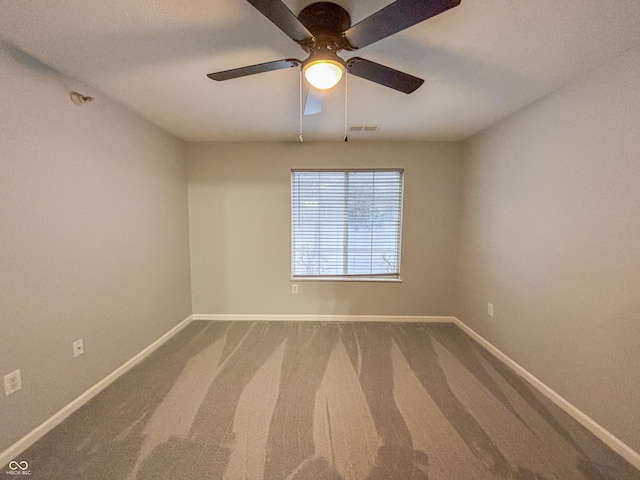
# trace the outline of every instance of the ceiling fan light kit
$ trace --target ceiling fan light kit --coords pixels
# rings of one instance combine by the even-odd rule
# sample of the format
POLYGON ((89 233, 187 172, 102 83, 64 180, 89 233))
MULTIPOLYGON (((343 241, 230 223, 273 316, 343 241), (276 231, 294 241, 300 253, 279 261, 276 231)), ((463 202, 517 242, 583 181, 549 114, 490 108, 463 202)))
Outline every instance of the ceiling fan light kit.
POLYGON ((345 70, 345 62, 329 49, 315 51, 311 54, 308 59, 303 62, 302 67, 304 76, 310 85, 318 89, 323 90, 330 89, 340 82, 345 70))
POLYGON ((304 75, 309 84, 314 87, 321 90, 326 90, 335 86, 341 79, 343 75, 343 66, 338 62, 330 60, 318 60, 309 63, 303 68, 304 75))

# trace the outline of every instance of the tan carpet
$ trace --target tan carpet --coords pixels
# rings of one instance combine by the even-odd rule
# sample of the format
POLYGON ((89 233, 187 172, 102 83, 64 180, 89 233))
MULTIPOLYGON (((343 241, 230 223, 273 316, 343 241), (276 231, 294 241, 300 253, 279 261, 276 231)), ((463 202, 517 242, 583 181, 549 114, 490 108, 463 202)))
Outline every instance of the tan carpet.
POLYGON ((19 457, 29 463, 32 479, 136 479, 313 480, 502 479, 640 479, 639 472, 451 324, 321 323, 287 322, 202 322, 196 320, 135 369, 122 377, 19 457))

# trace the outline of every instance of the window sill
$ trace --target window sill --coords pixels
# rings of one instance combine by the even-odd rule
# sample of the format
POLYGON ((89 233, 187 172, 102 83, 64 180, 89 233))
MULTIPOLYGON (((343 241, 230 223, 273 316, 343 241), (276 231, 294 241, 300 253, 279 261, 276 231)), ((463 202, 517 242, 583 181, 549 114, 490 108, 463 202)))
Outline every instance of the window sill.
POLYGON ((395 283, 403 283, 401 278, 370 277, 362 276, 364 277, 351 277, 329 276, 297 276, 291 278, 291 282, 312 282, 310 281, 324 282, 328 281, 335 282, 372 282, 395 283))

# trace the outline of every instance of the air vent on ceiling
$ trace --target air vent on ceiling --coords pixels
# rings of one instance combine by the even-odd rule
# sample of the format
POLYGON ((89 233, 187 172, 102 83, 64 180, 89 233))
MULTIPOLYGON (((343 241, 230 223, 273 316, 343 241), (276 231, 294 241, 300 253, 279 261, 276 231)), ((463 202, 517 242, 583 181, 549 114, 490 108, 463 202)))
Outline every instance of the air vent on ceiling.
POLYGON ((379 124, 360 125, 356 125, 352 124, 353 125, 349 125, 349 127, 348 132, 353 133, 373 133, 378 132, 380 128, 379 124))

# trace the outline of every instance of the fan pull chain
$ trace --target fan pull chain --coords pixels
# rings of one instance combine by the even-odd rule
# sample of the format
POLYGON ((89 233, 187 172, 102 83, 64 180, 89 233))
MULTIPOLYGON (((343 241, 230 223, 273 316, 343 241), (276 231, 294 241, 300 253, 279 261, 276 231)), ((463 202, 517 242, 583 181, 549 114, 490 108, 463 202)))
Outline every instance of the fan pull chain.
POLYGON ((302 69, 300 69, 299 86, 299 102, 300 106, 299 117, 299 136, 298 138, 300 143, 304 142, 303 135, 303 76, 302 69))
POLYGON ((348 80, 349 76, 347 72, 345 72, 345 104, 344 125, 344 142, 348 142, 347 130, 348 106, 348 80))

